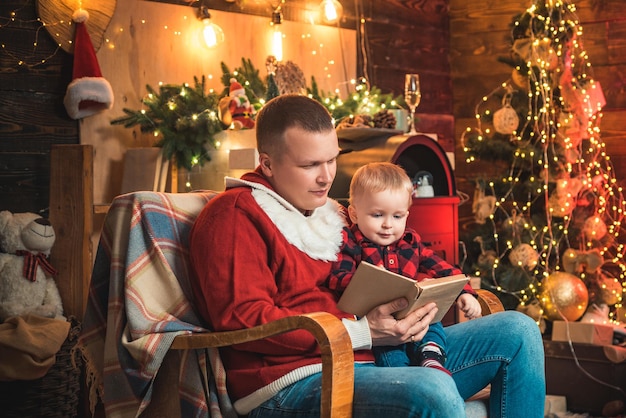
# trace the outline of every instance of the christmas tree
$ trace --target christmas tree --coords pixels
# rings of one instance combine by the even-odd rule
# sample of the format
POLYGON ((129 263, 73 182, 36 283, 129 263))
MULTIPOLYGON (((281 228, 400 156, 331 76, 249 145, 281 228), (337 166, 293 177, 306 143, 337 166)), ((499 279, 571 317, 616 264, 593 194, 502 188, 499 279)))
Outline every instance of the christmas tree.
POLYGON ((539 0, 513 21, 511 55, 499 59, 512 67, 512 76, 483 98, 476 108, 476 125, 466 128, 462 140, 467 164, 486 161, 498 175, 475 177, 476 187, 472 204, 475 222, 460 235, 467 253, 463 267, 466 273, 481 277, 481 286, 495 291, 508 309, 524 309, 534 304, 537 308, 536 321, 563 319, 577 320, 591 307, 601 307, 613 321, 620 315, 625 279, 624 246, 620 241, 625 203, 609 157, 606 153, 600 130, 601 110, 605 103, 600 83, 594 79, 591 65, 583 44, 583 32, 573 4, 559 0, 539 0))

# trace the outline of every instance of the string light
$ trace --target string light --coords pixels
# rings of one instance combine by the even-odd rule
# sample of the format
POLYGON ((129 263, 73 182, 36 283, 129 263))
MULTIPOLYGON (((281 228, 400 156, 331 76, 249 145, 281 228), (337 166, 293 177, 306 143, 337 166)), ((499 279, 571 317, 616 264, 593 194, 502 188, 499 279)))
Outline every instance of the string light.
MULTIPOLYGON (((582 250, 598 249, 607 263, 612 262, 616 266, 610 272, 626 288, 624 253, 625 247, 619 241, 626 205, 600 132, 601 109, 604 104, 600 86, 593 78, 587 52, 583 50, 581 38, 583 32, 575 13, 575 6, 559 1, 548 1, 542 15, 535 4, 526 11, 527 37, 515 37, 513 50, 525 60, 526 69, 520 65, 514 67, 513 77, 481 99, 475 110, 476 127, 467 127, 460 138, 468 165, 475 163, 480 155, 500 141, 507 141, 503 134, 496 140, 490 124, 492 120, 488 107, 500 104, 495 100, 511 87, 527 99, 528 115, 508 140, 513 147, 511 165, 499 182, 503 190, 489 186, 488 191, 494 196, 504 197, 496 207, 499 219, 512 219, 511 208, 521 207, 525 222, 513 234, 519 241, 523 237, 539 253, 540 267, 525 272, 529 284, 524 289, 510 289, 500 283, 501 261, 511 250, 510 241, 500 250, 497 231, 500 226, 493 220, 494 214, 487 219, 493 229, 494 241, 492 248, 499 252, 491 268, 476 271, 493 282, 493 288, 516 297, 523 303, 539 292, 542 279, 559 270, 560 250, 576 244, 582 250), (576 219, 578 209, 587 207, 596 211, 587 220, 585 233, 578 233, 582 223, 576 219), (545 226, 535 225, 539 214, 531 213, 531 208, 543 206, 545 226), (533 173, 536 167, 541 169, 538 176, 524 177, 524 173, 533 173), (524 197, 518 195, 520 191, 529 190, 524 197), (559 20, 551 20, 550 16, 561 16, 559 20)), ((521 32, 519 20, 514 23, 514 31, 521 32)), ((584 278, 589 282, 591 276, 588 271, 584 278)), ((512 229, 512 224, 507 223, 507 228, 512 229)))
POLYGON ((204 44, 209 48, 214 48, 219 45, 223 43, 225 39, 223 31, 221 27, 216 24, 212 22, 210 13, 208 8, 204 5, 199 7, 198 18, 203 22, 202 36, 204 44))
POLYGON ((320 9, 321 19, 323 23, 329 24, 333 24, 339 22, 343 14, 343 7, 339 1, 335 0, 323 0, 320 4, 320 9))
POLYGON ((280 6, 272 13, 271 25, 272 29, 272 49, 271 54, 275 57, 277 61, 283 61, 283 39, 282 26, 283 15, 280 6))
POLYGON ((20 56, 10 50, 10 46, 4 43, 0 44, 3 53, 15 60, 17 65, 21 67, 34 68, 45 63, 56 55, 61 48, 61 44, 57 44, 53 52, 42 58, 37 58, 37 51, 39 47, 39 38, 41 30, 50 27, 67 23, 63 20, 56 22, 43 22, 40 18, 24 20, 18 18, 18 13, 21 9, 15 9, 10 12, 8 17, 4 17, 0 16, 0 30, 6 29, 17 23, 19 27, 27 25, 37 25, 35 32, 32 51, 30 55, 20 56))

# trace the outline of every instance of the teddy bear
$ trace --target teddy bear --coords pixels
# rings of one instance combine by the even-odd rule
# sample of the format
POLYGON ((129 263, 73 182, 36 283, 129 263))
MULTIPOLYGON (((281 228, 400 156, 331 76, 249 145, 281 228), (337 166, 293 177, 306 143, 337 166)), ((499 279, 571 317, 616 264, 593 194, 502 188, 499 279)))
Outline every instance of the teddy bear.
POLYGON ((63 318, 63 310, 61 297, 53 277, 58 273, 47 260, 56 238, 54 229, 48 220, 36 214, 27 212, 14 214, 6 210, 0 212, 0 322, 4 322, 9 317, 22 315, 30 313, 46 317, 59 319, 63 318))

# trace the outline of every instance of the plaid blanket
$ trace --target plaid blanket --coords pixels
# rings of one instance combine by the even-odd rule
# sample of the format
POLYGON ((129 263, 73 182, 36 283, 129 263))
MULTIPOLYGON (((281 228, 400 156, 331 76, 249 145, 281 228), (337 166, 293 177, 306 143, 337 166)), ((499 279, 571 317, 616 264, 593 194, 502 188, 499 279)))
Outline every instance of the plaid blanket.
MULTIPOLYGON (((105 219, 91 279, 88 303, 78 346, 85 356, 92 414, 99 394, 104 404, 107 417, 137 417, 151 401, 152 383, 175 336, 186 333, 206 331, 189 303, 190 285, 188 281, 188 253, 187 246, 190 229, 198 213, 216 193, 212 192, 173 194, 149 192, 137 192, 120 196, 115 199, 105 219)), ((225 374, 217 349, 184 351, 179 380, 179 394, 182 417, 207 417, 236 416, 226 392, 225 374)))

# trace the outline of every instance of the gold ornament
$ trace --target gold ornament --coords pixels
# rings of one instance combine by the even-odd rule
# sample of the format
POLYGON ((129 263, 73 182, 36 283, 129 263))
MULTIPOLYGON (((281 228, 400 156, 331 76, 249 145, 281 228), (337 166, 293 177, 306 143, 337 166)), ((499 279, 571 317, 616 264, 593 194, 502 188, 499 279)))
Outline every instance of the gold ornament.
POLYGON ((563 217, 571 214, 576 205, 576 197, 581 189, 582 187, 582 182, 576 178, 562 178, 556 180, 556 188, 549 197, 548 206, 553 216, 559 217, 563 217))
POLYGON ((585 285, 581 279, 571 274, 564 272, 556 272, 551 274, 542 281, 542 288, 539 297, 540 302, 544 310, 544 317, 548 320, 561 320, 564 318, 570 321, 577 321, 584 313, 588 304, 588 291, 585 285))
POLYGON ((559 60, 556 51, 552 47, 552 40, 547 37, 541 40, 533 42, 532 48, 532 55, 534 60, 539 67, 544 68, 548 70, 554 70, 558 65, 559 60))
POLYGON ((553 216, 557 217, 562 218, 571 214, 575 206, 574 198, 566 195, 564 196, 557 193, 552 193, 549 198, 548 203, 548 207, 553 216))
POLYGON ((218 116, 222 123, 226 126, 230 126, 233 122, 232 115, 229 109, 231 98, 230 96, 225 96, 219 100, 218 105, 218 116))
POLYGON ((510 253, 508 258, 512 265, 518 266, 526 269, 531 270, 537 266, 539 258, 538 252, 530 245, 526 243, 522 243, 514 248, 510 253))

